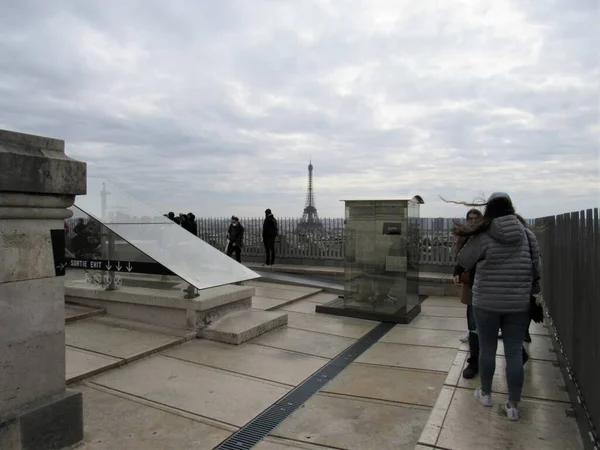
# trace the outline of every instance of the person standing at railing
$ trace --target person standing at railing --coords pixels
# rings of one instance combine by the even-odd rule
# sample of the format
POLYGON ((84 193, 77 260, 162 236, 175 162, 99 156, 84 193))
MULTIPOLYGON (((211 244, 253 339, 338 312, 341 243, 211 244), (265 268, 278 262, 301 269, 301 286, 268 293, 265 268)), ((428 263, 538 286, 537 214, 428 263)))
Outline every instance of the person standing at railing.
MULTIPOLYGON (((466 340, 469 344, 470 355, 467 361, 468 365, 463 372, 463 377, 467 379, 475 378, 479 370, 479 339, 477 335, 475 320, 473 315, 472 298, 472 290, 475 274, 475 269, 470 270, 466 270, 458 264, 456 264, 453 272, 455 284, 460 285, 461 289, 460 297, 461 303, 467 305, 466 311, 468 331, 466 340)), ((472 226, 482 219, 482 213, 478 210, 473 208, 468 211, 466 216, 468 224, 472 226)), ((464 237, 456 236, 456 249, 457 255, 468 241, 470 237, 464 237)))
POLYGON ((278 226, 277 221, 272 213, 271 209, 266 209, 265 214, 265 219, 263 223, 263 239, 265 250, 266 255, 266 259, 265 266, 270 266, 274 265, 275 259, 275 242, 278 235, 278 226))
POLYGON ((496 366, 496 354, 498 342, 498 330, 502 329, 506 364, 506 375, 509 395, 504 410, 509 420, 519 420, 518 404, 521 399, 524 376, 523 343, 530 320, 530 297, 535 291, 540 278, 540 256, 539 247, 535 234, 525 227, 516 216, 512 201, 507 193, 493 193, 483 205, 469 204, 469 206, 485 206, 484 218, 473 226, 468 224, 456 224, 453 231, 456 235, 470 238, 458 255, 458 263, 467 270, 476 269, 473 287, 473 311, 480 344, 479 366, 481 385, 474 393, 476 399, 485 406, 492 407, 492 381, 496 366))
POLYGON ((235 251, 235 258, 238 263, 241 263, 241 251, 243 247, 244 231, 244 227, 240 223, 238 217, 232 216, 230 225, 228 229, 228 243, 226 251, 227 256, 232 257, 232 255, 235 251))

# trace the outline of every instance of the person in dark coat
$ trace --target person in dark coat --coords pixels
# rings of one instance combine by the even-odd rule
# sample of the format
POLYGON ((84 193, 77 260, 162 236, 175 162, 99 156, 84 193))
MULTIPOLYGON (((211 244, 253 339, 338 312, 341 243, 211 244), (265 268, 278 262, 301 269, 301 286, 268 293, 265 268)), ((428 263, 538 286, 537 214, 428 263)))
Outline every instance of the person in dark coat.
POLYGON ((235 258, 238 263, 241 263, 241 251, 243 247, 244 227, 240 223, 238 217, 232 216, 230 225, 228 231, 228 238, 229 242, 226 250, 227 256, 232 257, 232 255, 235 251, 235 258))
MULTIPOLYGON (((457 263, 453 271, 454 278, 454 283, 461 286, 461 302, 467 305, 467 311, 468 339, 470 352, 470 356, 467 360, 468 365, 463 372, 463 377, 469 379, 473 378, 478 374, 479 346, 479 340, 477 336, 472 304, 472 289, 475 276, 475 269, 467 271, 457 263)), ((468 224, 474 224, 482 218, 482 213, 476 209, 470 209, 466 216, 468 224)), ((468 238, 457 236, 456 248, 458 254, 467 242, 468 238)))
POLYGON ((197 224, 196 219, 194 214, 190 212, 189 214, 183 216, 184 220, 182 224, 182 227, 194 235, 197 236, 197 224))
POLYGON ((263 225, 263 239, 265 250, 266 256, 266 260, 265 265, 270 266, 274 265, 275 259, 275 242, 278 235, 278 226, 277 221, 272 213, 271 209, 266 209, 265 214, 265 219, 263 225))

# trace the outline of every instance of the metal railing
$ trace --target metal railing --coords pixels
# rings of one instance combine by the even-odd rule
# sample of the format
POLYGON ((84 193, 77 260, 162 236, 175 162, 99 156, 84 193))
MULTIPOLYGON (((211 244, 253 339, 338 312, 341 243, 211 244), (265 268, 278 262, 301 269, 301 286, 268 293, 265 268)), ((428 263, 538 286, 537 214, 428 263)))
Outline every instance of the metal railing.
MULTIPOLYGON (((342 262, 344 258, 344 218, 330 218, 320 219, 323 226, 321 233, 312 234, 301 231, 299 227, 300 219, 294 218, 278 218, 280 236, 278 237, 276 245, 277 258, 281 261, 287 259, 333 261, 342 262)), ((420 260, 421 264, 444 266, 452 266, 455 260, 454 249, 454 239, 450 232, 454 219, 432 219, 420 218, 421 251, 420 260)), ((230 221, 225 218, 197 218, 199 237, 216 248, 224 250, 227 244, 227 231, 230 221)), ((240 218, 240 223, 245 227, 244 248, 243 252, 246 257, 263 257, 265 253, 262 238, 263 218, 240 218)))
POLYGON ((600 359, 600 286, 598 280, 600 272, 600 239, 599 208, 570 213, 537 219, 535 223, 540 244, 543 262, 542 291, 547 308, 557 333, 558 339, 568 365, 568 370, 575 383, 577 395, 581 398, 591 429, 596 431, 596 439, 600 426, 600 385, 599 381, 600 359))
MULTIPOLYGON (((321 233, 312 233, 302 232, 299 227, 300 219, 296 218, 278 218, 278 222, 280 235, 276 243, 277 260, 304 260, 327 261, 338 264, 342 263, 344 259, 344 218, 330 218, 320 219, 323 227, 321 233)), ((455 219, 449 218, 420 218, 419 222, 421 251, 420 256, 420 264, 431 266, 449 267, 455 264, 454 238, 450 231, 455 219)), ((227 232, 230 222, 229 218, 197 218, 198 236, 206 242, 224 252, 227 244, 227 232)), ((263 218, 242 218, 239 219, 245 229, 243 253, 245 257, 263 258, 265 254, 262 238, 262 232, 263 218)), ((73 219, 69 219, 70 231, 67 235, 67 239, 74 237, 73 228, 77 222, 73 219)))

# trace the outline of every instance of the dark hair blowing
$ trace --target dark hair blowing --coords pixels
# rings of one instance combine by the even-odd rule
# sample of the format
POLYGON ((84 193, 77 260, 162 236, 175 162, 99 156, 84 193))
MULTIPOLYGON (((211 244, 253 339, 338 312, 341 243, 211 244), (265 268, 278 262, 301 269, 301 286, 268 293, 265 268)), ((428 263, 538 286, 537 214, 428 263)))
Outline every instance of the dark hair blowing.
POLYGON ((509 215, 515 215, 515 210, 510 198, 505 196, 496 196, 484 202, 475 202, 471 203, 455 201, 448 201, 442 198, 444 202, 459 204, 472 207, 479 207, 486 206, 482 218, 474 224, 464 223, 456 221, 451 231, 455 235, 463 237, 468 237, 476 235, 486 231, 490 227, 493 220, 497 218, 509 215))

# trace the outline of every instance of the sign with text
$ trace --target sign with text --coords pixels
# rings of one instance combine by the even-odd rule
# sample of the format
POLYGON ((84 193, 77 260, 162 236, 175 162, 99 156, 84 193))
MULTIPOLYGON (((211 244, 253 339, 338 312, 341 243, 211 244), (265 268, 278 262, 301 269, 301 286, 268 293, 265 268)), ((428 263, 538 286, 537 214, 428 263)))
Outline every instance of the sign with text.
POLYGON ((174 273, 158 263, 124 261, 77 259, 67 258, 65 261, 65 268, 70 269, 100 270, 103 271, 127 273, 149 274, 162 275, 174 275, 174 273))

